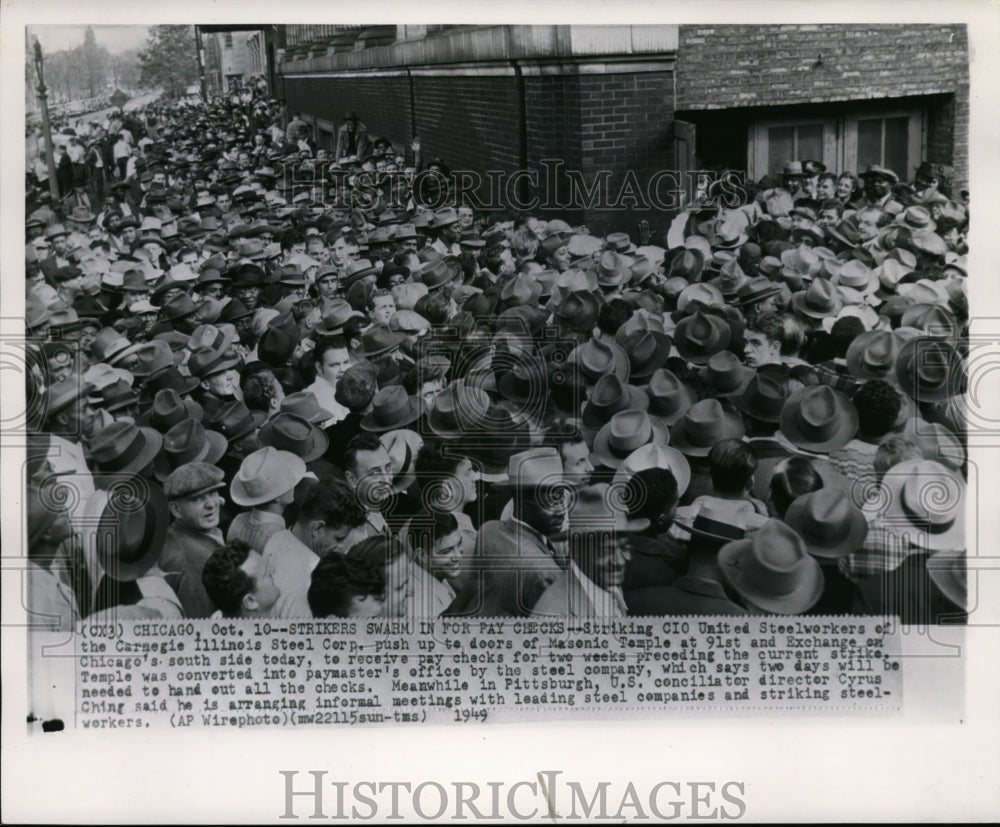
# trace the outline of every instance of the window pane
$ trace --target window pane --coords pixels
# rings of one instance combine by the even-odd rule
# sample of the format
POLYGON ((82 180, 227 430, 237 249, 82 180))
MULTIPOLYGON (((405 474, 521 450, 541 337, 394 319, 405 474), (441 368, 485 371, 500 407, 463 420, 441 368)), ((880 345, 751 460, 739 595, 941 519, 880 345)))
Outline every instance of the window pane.
POLYGON ((795 160, 793 143, 795 127, 770 127, 768 131, 768 175, 782 175, 786 161, 795 160))
POLYGON ((857 125, 857 140, 858 156, 857 169, 860 173, 869 165, 882 164, 882 149, 881 142, 883 121, 879 118, 869 120, 858 120, 857 125))
POLYGON ((823 124, 816 124, 797 127, 798 145, 796 159, 801 160, 812 160, 823 161, 823 124))
POLYGON ((909 117, 888 118, 885 122, 885 134, 884 165, 898 174, 901 180, 908 180, 910 173, 910 165, 908 157, 908 145, 909 117))

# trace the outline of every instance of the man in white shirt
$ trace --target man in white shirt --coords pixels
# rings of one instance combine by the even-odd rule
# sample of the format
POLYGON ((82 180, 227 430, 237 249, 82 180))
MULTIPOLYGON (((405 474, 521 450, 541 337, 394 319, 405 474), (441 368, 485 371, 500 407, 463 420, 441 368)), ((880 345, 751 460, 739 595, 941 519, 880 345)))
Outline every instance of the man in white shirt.
POLYGON ((316 368, 316 380, 305 390, 314 394, 321 408, 331 412, 332 417, 320 426, 326 428, 341 421, 350 413, 349 409, 336 400, 335 395, 337 382, 353 363, 346 341, 338 335, 320 343, 313 349, 313 361, 316 368))

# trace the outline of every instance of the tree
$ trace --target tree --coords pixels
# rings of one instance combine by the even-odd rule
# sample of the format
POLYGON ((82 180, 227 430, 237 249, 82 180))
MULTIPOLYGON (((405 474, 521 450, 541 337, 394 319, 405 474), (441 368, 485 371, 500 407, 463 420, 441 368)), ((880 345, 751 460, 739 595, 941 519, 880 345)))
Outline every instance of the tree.
POLYGON ((92 98, 98 95, 106 85, 108 67, 110 60, 110 56, 106 48, 97 44, 95 34, 92 26, 86 26, 83 45, 78 48, 78 57, 83 81, 86 85, 88 96, 92 98))
POLYGON ((183 97, 188 86, 197 82, 199 78, 194 32, 192 26, 172 25, 158 25, 151 27, 146 46, 138 55, 140 66, 140 85, 145 88, 162 88, 168 97, 183 97))

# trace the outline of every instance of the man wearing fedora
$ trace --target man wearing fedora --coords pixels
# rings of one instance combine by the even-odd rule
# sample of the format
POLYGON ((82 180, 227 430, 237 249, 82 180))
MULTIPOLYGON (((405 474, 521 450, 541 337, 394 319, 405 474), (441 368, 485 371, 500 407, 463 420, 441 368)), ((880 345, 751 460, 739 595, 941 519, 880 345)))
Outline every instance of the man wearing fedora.
POLYGON ((527 616, 541 595, 568 565, 565 549, 554 544, 553 539, 564 527, 565 509, 562 491, 562 463, 557 451, 551 448, 534 448, 514 455, 509 460, 508 477, 513 496, 511 517, 487 522, 479 529, 474 559, 470 563, 472 581, 449 610, 448 614, 483 616, 527 616))
POLYGON ((620 510, 613 508, 608 496, 608 486, 601 484, 579 490, 568 516, 567 529, 556 538, 566 540, 570 558, 568 568, 559 573, 538 599, 531 611, 531 616, 590 617, 623 617, 627 612, 622 586, 629 557, 629 535, 648 528, 648 520, 631 518, 620 510))

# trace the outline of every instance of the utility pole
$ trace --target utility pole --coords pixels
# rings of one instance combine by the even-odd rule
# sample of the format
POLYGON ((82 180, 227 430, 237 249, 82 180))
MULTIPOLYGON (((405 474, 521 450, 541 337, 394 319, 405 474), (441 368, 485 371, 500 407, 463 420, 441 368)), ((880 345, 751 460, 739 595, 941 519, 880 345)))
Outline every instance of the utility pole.
POLYGON ((45 145, 46 162, 49 174, 49 189, 54 202, 59 202, 59 193, 54 160, 54 153, 47 98, 47 91, 44 81, 44 68, 41 45, 36 37, 34 45, 34 62, 38 80, 37 93, 40 107, 42 128, 45 145))

